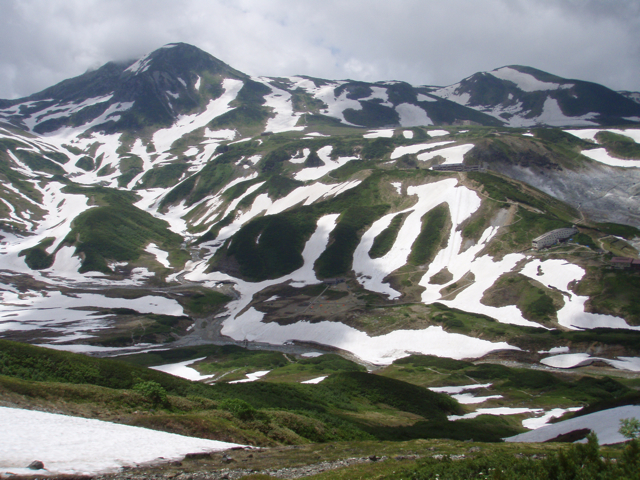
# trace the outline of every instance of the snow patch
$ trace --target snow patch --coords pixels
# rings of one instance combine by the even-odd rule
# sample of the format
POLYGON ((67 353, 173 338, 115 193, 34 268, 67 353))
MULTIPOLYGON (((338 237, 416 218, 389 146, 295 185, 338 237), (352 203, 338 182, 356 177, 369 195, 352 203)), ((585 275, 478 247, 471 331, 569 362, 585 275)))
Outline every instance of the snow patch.
POLYGON ((98 420, 14 408, 0 407, 0 422, 3 426, 3 433, 0 437, 0 450, 2 454, 0 461, 0 475, 63 475, 92 475, 119 471, 123 467, 132 467, 151 462, 180 460, 188 453, 210 452, 223 450, 239 446, 235 444, 190 437, 98 420), (42 461, 46 470, 31 470, 24 468, 35 459, 42 461))
POLYGON ((434 124, 427 114, 425 110, 415 104, 403 103, 396 106, 395 109, 399 116, 399 122, 402 127, 425 126, 434 124))
MULTIPOLYGON (((508 67, 504 67, 487 73, 499 79, 508 81, 516 84, 519 89, 526 92, 543 91, 556 90, 561 87, 561 84, 540 81, 530 74, 524 73, 508 67)), ((569 88, 574 85, 562 85, 563 88, 569 88)))
POLYGON ((188 366, 205 359, 205 357, 195 359, 176 363, 149 367, 149 368, 193 381, 200 381, 216 376, 214 375, 201 375, 196 369, 188 366))
POLYGON ((553 424, 544 426, 532 431, 524 433, 504 439, 508 442, 544 442, 573 431, 587 428, 595 432, 601 445, 607 445, 625 442, 627 439, 618 432, 620 425, 620 420, 628 418, 640 418, 640 406, 634 405, 628 405, 581 416, 553 424))
POLYGON ((308 380, 300 382, 303 384, 318 384, 328 377, 326 376, 320 376, 322 377, 318 377, 308 380))
POLYGON ((256 381, 270 372, 269 370, 265 371, 258 371, 251 373, 249 373, 245 376, 248 378, 234 381, 227 382, 231 384, 241 383, 245 383, 252 382, 256 381))
POLYGON ((362 136, 367 139, 382 138, 390 138, 394 135, 394 130, 392 129, 381 129, 377 130, 372 130, 362 136))
POLYGON ((333 148, 332 146, 325 146, 318 150, 317 153, 320 158, 324 163, 324 165, 319 167, 309 167, 297 172, 294 176, 295 179, 301 181, 316 180, 322 177, 328 173, 338 168, 352 160, 357 160, 358 156, 346 157, 340 157, 335 160, 331 159, 330 155, 333 148))

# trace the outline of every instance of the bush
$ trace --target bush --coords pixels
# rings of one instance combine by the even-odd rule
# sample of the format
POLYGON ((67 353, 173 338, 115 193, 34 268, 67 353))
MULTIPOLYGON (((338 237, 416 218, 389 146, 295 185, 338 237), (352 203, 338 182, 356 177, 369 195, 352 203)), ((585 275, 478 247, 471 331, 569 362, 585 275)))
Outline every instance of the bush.
POLYGON ((237 418, 241 420, 252 420, 258 411, 251 405, 245 401, 237 398, 230 398, 223 400, 220 404, 220 408, 227 411, 231 413, 237 418))
POLYGON ((144 398, 150 402, 155 406, 167 404, 167 393, 165 389, 158 383, 154 381, 143 381, 133 386, 133 390, 141 394, 144 398))

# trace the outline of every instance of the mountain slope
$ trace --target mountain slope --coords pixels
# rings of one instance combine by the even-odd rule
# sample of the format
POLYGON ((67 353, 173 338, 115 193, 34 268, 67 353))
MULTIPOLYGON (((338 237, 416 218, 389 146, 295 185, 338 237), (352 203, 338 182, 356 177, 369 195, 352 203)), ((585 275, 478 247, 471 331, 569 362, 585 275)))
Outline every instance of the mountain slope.
POLYGON ((517 66, 507 66, 488 72, 476 73, 460 82, 444 88, 432 90, 431 94, 474 109, 494 117, 510 127, 614 125, 637 123, 640 110, 636 102, 618 93, 597 84, 576 80, 567 80, 529 67, 517 66))
MULTIPOLYGON (((631 273, 608 270, 610 255, 637 257, 640 217, 637 200, 640 160, 636 128, 559 130, 549 125, 624 122, 637 114, 638 104, 604 87, 556 77, 527 67, 508 67, 476 75, 446 89, 415 87, 402 82, 331 81, 306 77, 248 77, 193 46, 172 43, 130 64, 109 64, 27 98, 5 102, 0 112, 0 179, 2 334, 6 337, 96 352, 119 348, 140 349, 145 342, 208 343, 268 343, 302 354, 316 344, 355 355, 365 362, 386 365, 413 352, 457 358, 503 355, 532 361, 531 331, 545 338, 541 350, 568 346, 545 331, 601 328, 635 330, 640 325, 631 273), (580 230, 571 246, 558 246, 552 256, 531 249, 531 240, 547 231, 574 225, 580 230), (528 131, 503 125, 539 126, 528 131)), ((612 340, 604 349, 619 368, 636 369, 636 360, 617 360, 612 340)), ((625 357, 635 358, 636 350, 624 349, 625 357)))

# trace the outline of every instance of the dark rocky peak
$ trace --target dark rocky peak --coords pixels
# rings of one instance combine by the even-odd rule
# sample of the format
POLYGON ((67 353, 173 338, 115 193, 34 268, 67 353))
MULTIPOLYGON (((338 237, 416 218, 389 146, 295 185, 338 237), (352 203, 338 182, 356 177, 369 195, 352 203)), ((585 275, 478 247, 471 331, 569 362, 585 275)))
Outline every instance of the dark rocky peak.
POLYGON ((194 46, 183 43, 172 43, 164 46, 131 63, 125 71, 123 76, 138 75, 147 72, 161 72, 167 75, 176 77, 185 76, 189 77, 195 74, 201 74, 206 72, 212 75, 220 75, 226 78, 248 79, 248 76, 238 71, 204 51, 194 46))

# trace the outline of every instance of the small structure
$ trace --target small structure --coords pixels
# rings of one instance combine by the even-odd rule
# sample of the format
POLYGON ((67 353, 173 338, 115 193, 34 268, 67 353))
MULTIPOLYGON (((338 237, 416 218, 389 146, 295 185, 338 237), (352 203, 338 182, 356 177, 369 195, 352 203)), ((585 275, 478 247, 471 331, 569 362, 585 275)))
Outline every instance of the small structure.
POLYGON ((466 165, 462 163, 457 163, 453 164, 446 164, 436 165, 430 168, 435 171, 482 171, 481 167, 478 165, 466 165))
POLYGON ((615 269, 628 270, 626 269, 640 270, 640 260, 629 257, 613 257, 611 260, 611 266, 615 269))
POLYGON ((536 238, 532 242, 532 247, 538 250, 557 244, 558 242, 566 240, 572 236, 578 233, 578 229, 573 226, 570 228, 562 228, 553 230, 546 233, 536 238))
POLYGON ((613 257, 611 260, 611 266, 616 269, 630 269, 632 265, 634 259, 630 257, 613 257))
POLYGON ((326 285, 335 285, 346 282, 344 278, 330 278, 328 279, 324 279, 323 282, 326 285))

